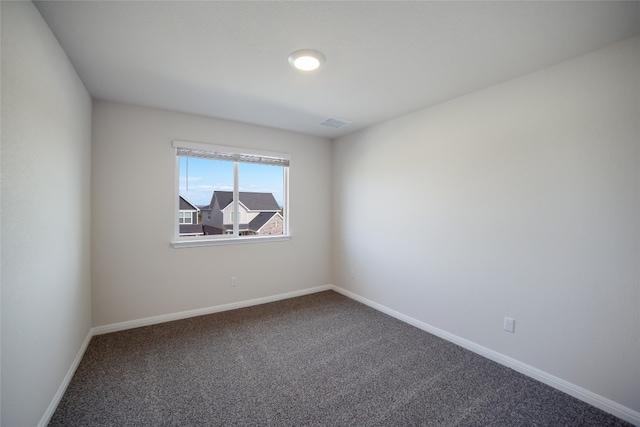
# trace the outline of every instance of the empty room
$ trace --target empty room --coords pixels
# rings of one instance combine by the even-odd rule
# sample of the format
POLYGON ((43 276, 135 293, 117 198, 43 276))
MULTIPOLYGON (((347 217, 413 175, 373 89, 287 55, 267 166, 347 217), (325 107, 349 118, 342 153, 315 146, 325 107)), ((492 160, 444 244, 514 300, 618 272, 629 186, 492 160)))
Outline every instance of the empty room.
POLYGON ((392 1, 0 1, 1 34, 0 423, 5 427, 62 426, 511 426, 640 425, 640 1, 458 2, 392 1))

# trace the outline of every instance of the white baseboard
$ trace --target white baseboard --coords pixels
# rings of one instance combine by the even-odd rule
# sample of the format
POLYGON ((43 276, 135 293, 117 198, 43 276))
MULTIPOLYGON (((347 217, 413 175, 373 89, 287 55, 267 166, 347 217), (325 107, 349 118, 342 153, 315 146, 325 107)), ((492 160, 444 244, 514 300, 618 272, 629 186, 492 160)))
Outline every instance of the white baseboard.
POLYGON ((221 305, 156 316, 112 324, 92 328, 93 335, 98 335, 161 323, 215 313, 258 305, 315 293, 330 290, 330 285, 323 285, 317 287, 275 295, 221 305))
POLYGON ((521 373, 568 394, 635 425, 640 427, 640 413, 597 394, 557 377, 531 366, 480 345, 393 310, 381 304, 374 302, 352 292, 330 284, 329 288, 343 295, 427 332, 437 336, 521 373))
POLYGON ((258 305, 315 293, 326 291, 331 289, 331 285, 323 285, 317 287, 281 294, 233 303, 158 316, 151 317, 101 326, 92 328, 87 335, 73 362, 56 393, 49 406, 38 424, 38 427, 46 427, 60 402, 85 352, 92 337, 97 335, 161 323, 171 321, 247 307, 258 305))
POLYGON ((37 427, 44 427, 48 424, 73 376, 92 337, 97 335, 193 317, 263 304, 329 290, 333 290, 352 299, 418 328, 451 342, 480 355, 517 371, 566 393, 635 425, 640 427, 640 413, 592 392, 526 364, 497 352, 403 314, 334 285, 325 285, 312 288, 266 297, 181 312, 106 325, 92 328, 89 332, 68 372, 37 427))
POLYGON ((93 335, 90 329, 76 356, 50 404, 43 416, 38 424, 38 427, 45 427, 49 424, 50 420, 62 398, 84 354, 93 335))

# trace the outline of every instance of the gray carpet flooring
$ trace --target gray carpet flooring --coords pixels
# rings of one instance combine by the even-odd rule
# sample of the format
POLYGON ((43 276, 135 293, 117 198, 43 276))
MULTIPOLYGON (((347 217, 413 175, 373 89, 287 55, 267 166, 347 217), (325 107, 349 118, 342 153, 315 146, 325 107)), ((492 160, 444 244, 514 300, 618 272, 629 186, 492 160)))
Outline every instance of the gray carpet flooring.
POLYGON ((49 425, 54 426, 567 426, 629 426, 625 422, 596 408, 514 371, 336 293, 329 291, 282 301, 93 337, 79 366, 49 425))

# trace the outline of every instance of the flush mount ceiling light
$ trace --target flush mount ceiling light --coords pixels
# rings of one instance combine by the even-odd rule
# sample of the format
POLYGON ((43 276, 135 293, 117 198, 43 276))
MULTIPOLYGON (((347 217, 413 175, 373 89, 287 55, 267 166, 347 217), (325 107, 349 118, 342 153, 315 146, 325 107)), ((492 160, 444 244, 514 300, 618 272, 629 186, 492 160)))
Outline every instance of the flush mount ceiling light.
POLYGON ((323 54, 314 50, 306 49, 304 50, 299 50, 294 52, 289 56, 288 60, 291 66, 299 70, 304 71, 312 71, 317 69, 321 65, 325 63, 325 58, 323 54))

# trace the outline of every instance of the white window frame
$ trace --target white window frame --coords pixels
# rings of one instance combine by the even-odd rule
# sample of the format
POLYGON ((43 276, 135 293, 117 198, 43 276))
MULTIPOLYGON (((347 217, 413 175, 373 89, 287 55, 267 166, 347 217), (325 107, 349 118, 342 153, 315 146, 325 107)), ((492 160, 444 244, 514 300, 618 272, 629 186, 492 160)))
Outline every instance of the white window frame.
POLYGON ((176 202, 174 210, 174 238, 170 245, 175 248, 193 247, 245 243, 268 242, 291 240, 291 235, 289 225, 290 212, 289 197, 289 176, 290 154, 284 153, 203 143, 175 140, 171 143, 174 148, 175 164, 175 183, 174 198, 176 202), (239 163, 248 162, 267 164, 277 161, 287 163, 283 168, 283 209, 285 213, 283 221, 283 235, 249 236, 240 235, 239 222, 235 220, 232 234, 196 236, 187 236, 183 237, 179 235, 179 207, 180 157, 179 152, 184 150, 191 150, 196 153, 200 153, 201 157, 216 156, 220 159, 234 162, 234 201, 233 211, 237 216, 239 212, 239 163))
POLYGON ((178 214, 178 221, 180 226, 180 224, 187 225, 192 225, 193 223, 193 212, 197 212, 196 211, 192 211, 180 210, 178 214), (180 218, 181 220, 183 215, 184 216, 186 217, 187 215, 186 215, 183 214, 188 214, 188 220, 190 221, 188 222, 180 222, 180 218))

